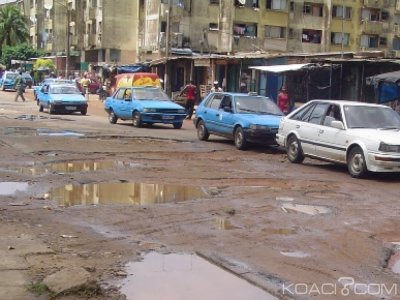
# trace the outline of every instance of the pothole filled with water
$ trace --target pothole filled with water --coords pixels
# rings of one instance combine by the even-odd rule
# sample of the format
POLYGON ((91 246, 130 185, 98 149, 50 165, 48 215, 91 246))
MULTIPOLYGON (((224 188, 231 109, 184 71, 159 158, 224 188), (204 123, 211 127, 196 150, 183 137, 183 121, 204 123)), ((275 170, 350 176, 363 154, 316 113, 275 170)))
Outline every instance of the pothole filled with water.
POLYGON ((56 173, 60 174, 64 173, 89 172, 99 170, 109 169, 116 168, 130 168, 139 166, 140 165, 131 162, 119 161, 106 161, 75 161, 61 162, 45 164, 32 164, 31 166, 17 167, 9 168, 12 170, 26 175, 30 175, 34 176, 46 174, 56 173))
POLYGON ((154 252, 150 252, 139 262, 128 263, 126 267, 128 274, 127 278, 123 281, 121 291, 126 297, 126 299, 145 300, 155 299, 162 300, 172 299, 177 300, 201 300, 218 300, 222 299, 237 300, 241 299, 264 300, 277 299, 276 297, 242 279, 237 276, 194 254, 161 254, 154 252))
POLYGON ((211 196, 210 192, 206 188, 195 186, 186 186, 166 184, 138 183, 134 182, 112 183, 107 182, 105 183, 98 183, 78 185, 68 185, 58 188, 51 189, 48 194, 49 198, 53 200, 58 201, 59 205, 66 207, 77 205, 105 205, 109 204, 128 205, 146 205, 176 202, 181 202, 211 196))
POLYGON ((32 136, 62 136, 81 137, 85 136, 85 134, 74 131, 64 130, 59 130, 44 128, 40 128, 36 129, 27 127, 6 127, 1 130, 2 135, 19 137, 32 136))
POLYGON ((13 195, 18 192, 22 192, 27 190, 29 186, 29 184, 25 182, 0 182, 0 195, 4 196, 13 195))
POLYGON ((307 205, 288 203, 283 203, 281 207, 283 211, 288 213, 291 212, 297 212, 306 214, 314 216, 314 215, 323 214, 327 214, 331 213, 331 209, 327 207, 314 205, 307 205))

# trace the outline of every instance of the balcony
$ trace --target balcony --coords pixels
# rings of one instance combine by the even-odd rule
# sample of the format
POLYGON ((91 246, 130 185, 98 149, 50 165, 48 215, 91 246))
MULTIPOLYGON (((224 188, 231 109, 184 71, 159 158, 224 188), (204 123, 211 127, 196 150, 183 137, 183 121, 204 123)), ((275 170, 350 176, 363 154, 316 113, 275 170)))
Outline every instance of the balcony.
POLYGON ((85 20, 91 20, 96 18, 96 8, 90 7, 85 10, 85 20))
POLYGON ((84 47, 88 48, 89 47, 96 46, 96 34, 85 34, 84 37, 84 47))
POLYGON ((383 26, 382 22, 376 21, 364 21, 366 20, 362 21, 362 27, 361 25, 362 31, 363 33, 368 34, 379 35, 381 34, 383 30, 383 26))
POLYGON ((400 37, 400 25, 394 25, 393 28, 392 32, 394 36, 399 37, 400 37))
POLYGON ((386 1, 384 0, 364 0, 363 3, 365 7, 376 8, 380 8, 384 7, 386 1))

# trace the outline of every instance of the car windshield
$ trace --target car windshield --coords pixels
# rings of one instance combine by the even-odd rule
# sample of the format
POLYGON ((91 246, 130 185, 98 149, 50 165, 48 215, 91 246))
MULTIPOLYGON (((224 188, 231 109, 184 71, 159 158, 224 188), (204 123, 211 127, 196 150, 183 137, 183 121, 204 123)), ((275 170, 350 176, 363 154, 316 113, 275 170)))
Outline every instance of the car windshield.
POLYGON ((133 97, 133 99, 138 100, 147 100, 166 101, 170 101, 169 97, 160 89, 155 89, 151 88, 153 89, 132 89, 133 97))
POLYGON ((17 74, 13 74, 10 73, 6 74, 6 78, 9 79, 15 79, 17 76, 17 74))
POLYGON ((77 88, 77 87, 70 85, 72 86, 51 86, 50 89, 50 93, 53 94, 80 94, 80 92, 77 88))
POLYGON ((348 129, 349 128, 368 128, 391 129, 400 129, 400 116, 395 111, 388 107, 366 106, 353 106, 349 105, 344 107, 344 112, 348 129))
POLYGON ((283 115, 283 114, 276 104, 269 99, 265 97, 249 96, 236 96, 235 99, 236 105, 236 109, 237 113, 250 114, 264 114, 279 115, 283 115))

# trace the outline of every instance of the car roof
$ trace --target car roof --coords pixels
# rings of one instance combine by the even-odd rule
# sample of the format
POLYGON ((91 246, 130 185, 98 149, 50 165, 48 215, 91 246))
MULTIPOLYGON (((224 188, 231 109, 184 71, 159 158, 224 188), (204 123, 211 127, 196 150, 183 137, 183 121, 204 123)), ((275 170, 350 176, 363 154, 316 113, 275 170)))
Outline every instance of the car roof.
POLYGON ((314 99, 304 104, 316 102, 329 103, 341 105, 360 106, 382 107, 387 107, 387 106, 379 104, 374 103, 358 102, 360 101, 343 100, 325 99, 314 99))

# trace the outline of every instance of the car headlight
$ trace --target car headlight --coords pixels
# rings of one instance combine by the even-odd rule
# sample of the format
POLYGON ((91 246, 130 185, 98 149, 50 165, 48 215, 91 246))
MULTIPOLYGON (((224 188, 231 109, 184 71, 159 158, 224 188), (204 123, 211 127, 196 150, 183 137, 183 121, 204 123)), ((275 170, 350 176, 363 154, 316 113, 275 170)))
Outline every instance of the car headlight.
POLYGON ((250 124, 250 129, 257 130, 269 130, 269 127, 264 125, 258 125, 252 124, 251 126, 250 124))
POLYGON ((54 98, 53 103, 60 103, 63 101, 59 99, 55 99, 54 98))
POLYGON ((386 152, 400 152, 400 145, 390 145, 383 142, 381 142, 379 146, 379 151, 386 152))
POLYGON ((155 113, 156 111, 156 109, 152 108, 145 108, 144 107, 143 112, 148 113, 155 113))

